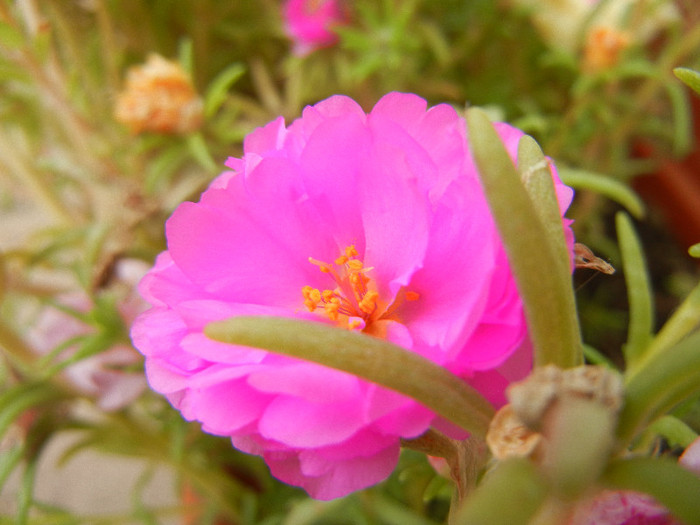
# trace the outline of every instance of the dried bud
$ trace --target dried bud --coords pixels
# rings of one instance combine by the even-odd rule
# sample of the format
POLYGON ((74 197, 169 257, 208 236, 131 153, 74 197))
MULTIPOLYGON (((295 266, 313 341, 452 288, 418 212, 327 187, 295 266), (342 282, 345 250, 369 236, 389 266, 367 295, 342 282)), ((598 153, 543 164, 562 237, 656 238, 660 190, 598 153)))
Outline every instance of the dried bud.
POLYGON ((505 405, 495 415, 490 424, 486 437, 487 444, 493 456, 500 460, 510 457, 528 457, 538 453, 543 441, 543 436, 539 433, 533 431, 527 427, 523 423, 513 411, 511 405, 505 405))
POLYGON ((554 403, 564 398, 578 398, 592 400, 608 408, 612 414, 617 414, 622 406, 623 396, 623 383, 619 374, 607 368, 598 366, 584 366, 563 370, 551 365, 536 369, 526 380, 511 384, 506 393, 515 413, 531 429, 540 430, 546 413, 554 403))
POLYGON ((201 125, 202 119, 203 104, 193 87, 191 79, 179 64, 169 61, 158 55, 152 53, 144 65, 134 67, 129 70, 125 88, 117 97, 114 114, 116 120, 128 126, 134 134, 149 131, 164 133, 185 133, 195 130, 201 125))
POLYGON ((590 31, 586 40, 584 50, 584 69, 593 72, 605 70, 615 66, 619 61, 621 52, 629 46, 630 40, 628 36, 625 32, 609 27, 597 27, 590 31))

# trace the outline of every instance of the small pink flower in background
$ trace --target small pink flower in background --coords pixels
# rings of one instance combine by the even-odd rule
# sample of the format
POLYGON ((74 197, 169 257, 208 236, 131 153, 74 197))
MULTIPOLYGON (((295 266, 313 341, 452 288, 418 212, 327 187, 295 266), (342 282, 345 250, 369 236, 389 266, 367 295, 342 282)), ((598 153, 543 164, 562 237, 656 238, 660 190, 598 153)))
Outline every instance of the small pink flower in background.
MULTIPOLYGON (((631 491, 603 491, 590 501, 580 506, 577 510, 569 525, 682 525, 682 523, 674 518, 667 509, 658 503, 655 499, 648 495, 631 491)), ((689 446, 679 460, 681 465, 700 476, 700 437, 689 446)))
MULTIPOLYGON (((67 366, 62 372, 65 378, 78 390, 88 396, 95 398, 98 406, 105 411, 117 410, 127 405, 139 396, 145 389, 147 384, 141 372, 127 372, 122 369, 139 364, 142 358, 129 344, 118 344, 100 353, 80 360, 67 366)), ((47 354, 65 343, 67 347, 62 350, 54 361, 60 361, 71 358, 76 352, 78 343, 66 344, 71 339, 90 334, 95 329, 68 312, 48 306, 43 309, 28 335, 28 341, 39 353, 47 354)), ((147 269, 144 262, 133 260, 126 260, 118 263, 116 274, 125 291, 124 296, 117 306, 124 323, 127 327, 147 306, 140 297, 134 293, 134 288, 147 269)), ((57 299, 63 307, 83 313, 89 312, 93 306, 89 298, 81 293, 71 293, 57 299)))
POLYGON ((283 9, 284 23, 286 32, 294 43, 293 50, 294 54, 301 56, 305 55, 316 49, 333 45, 339 39, 333 31, 333 27, 343 23, 346 19, 340 0, 286 0, 283 9))
MULTIPOLYGON (((131 330, 135 346, 144 354, 150 387, 165 395, 187 420, 198 420, 205 432, 230 437, 235 448, 263 457, 276 477, 322 499, 335 498, 384 480, 396 466, 401 438, 415 438, 433 425, 454 437, 465 437, 416 401, 339 371, 252 348, 231 346, 208 339, 202 332, 208 323, 238 315, 273 315, 319 322, 384 338, 447 368, 481 391, 494 405, 504 404, 504 387, 529 373, 531 360, 523 308, 469 150, 464 121, 452 107, 444 104, 430 108, 416 95, 392 93, 382 98, 368 115, 348 97, 335 96, 308 108, 288 127, 282 117, 251 133, 245 140, 243 159, 229 158, 229 170, 218 177, 196 203, 184 202, 166 223, 167 247, 139 287, 152 308, 139 317, 131 330)), ((523 133, 503 123, 496 128, 512 157, 523 133)), ((571 202, 572 192, 553 174, 562 214, 571 202)), ((563 222, 571 250, 574 239, 567 220, 563 222)))

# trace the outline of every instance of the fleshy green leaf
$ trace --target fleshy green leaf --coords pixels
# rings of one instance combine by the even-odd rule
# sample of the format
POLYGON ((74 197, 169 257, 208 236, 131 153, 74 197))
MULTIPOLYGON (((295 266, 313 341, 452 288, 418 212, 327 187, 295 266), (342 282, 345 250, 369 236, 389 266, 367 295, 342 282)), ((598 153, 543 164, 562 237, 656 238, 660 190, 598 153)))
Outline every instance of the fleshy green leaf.
POLYGON ((236 83, 241 76, 245 73, 246 69, 244 65, 239 63, 234 63, 225 69, 212 81, 207 90, 204 100, 204 114, 206 119, 211 118, 226 100, 227 93, 231 86, 236 83))
POLYGON ((592 191, 600 194, 616 202, 625 207, 630 214, 637 219, 643 218, 645 213, 644 203, 632 189, 628 186, 611 177, 583 170, 562 167, 558 167, 558 172, 563 183, 576 189, 583 189, 592 191))
POLYGON ((18 440, 18 442, 8 447, 4 447, 2 453, 0 453, 0 488, 1 490, 7 479, 19 464, 25 452, 25 443, 18 440))
POLYGON ((187 145, 190 152, 196 161, 209 172, 215 173, 218 168, 218 164, 214 161, 203 137, 201 133, 197 132, 198 133, 189 134, 186 138, 187 145))
POLYGON ((681 420, 673 416, 662 416, 651 425, 650 430, 656 435, 663 436, 671 446, 678 446, 685 448, 691 444, 699 436, 696 432, 681 420))
POLYGON ((607 488, 619 490, 630 490, 650 494, 687 525, 700 525, 700 478, 671 460, 646 458, 639 458, 612 461, 602 478, 602 482, 607 488))
POLYGON ((21 384, 3 393, 0 397, 0 436, 3 436, 11 424, 25 411, 35 406, 61 400, 63 395, 55 386, 50 383, 28 384, 21 384))
POLYGON ((695 333, 664 352, 658 353, 646 359, 635 369, 634 373, 625 375, 626 385, 625 403, 619 417, 617 432, 620 446, 624 447, 651 422, 662 416, 679 403, 700 392, 700 333, 695 333))
POLYGON ((664 325, 656 336, 651 342, 649 347, 645 353, 643 360, 649 359, 659 352, 661 352, 677 343, 685 337, 700 324, 700 284, 698 284, 690 293, 664 325))
POLYGON ((260 316, 252 317, 243 316, 208 324, 204 331, 208 337, 221 342, 254 347, 310 361, 353 374, 413 398, 462 428, 478 436, 484 436, 493 413, 492 407, 477 391, 443 368, 420 356, 385 340, 320 323, 302 321, 294 319, 260 316))
POLYGON ((678 78, 697 93, 700 94, 700 72, 695 71, 687 68, 679 67, 673 70, 673 72, 676 76, 678 78))
POLYGON ((469 138, 489 204, 505 246, 525 309, 537 365, 554 364, 565 368, 582 364, 581 340, 570 275, 563 276, 561 271, 562 263, 556 259, 559 254, 552 244, 514 165, 487 116, 480 110, 473 108, 467 112, 469 138))
POLYGON ((635 232, 631 221, 625 213, 619 212, 616 216, 616 224, 629 303, 629 318, 628 337, 623 349, 626 361, 628 367, 634 368, 651 342, 653 331, 653 318, 654 320, 652 297, 648 274, 640 242, 635 232))
POLYGON ((547 234, 547 238, 554 250, 556 263, 560 266, 559 279, 570 280, 570 258, 564 234, 559 206, 556 195, 549 164, 537 142, 531 136, 525 135, 520 140, 518 150, 518 169, 525 187, 532 201, 533 206, 539 217, 547 234))

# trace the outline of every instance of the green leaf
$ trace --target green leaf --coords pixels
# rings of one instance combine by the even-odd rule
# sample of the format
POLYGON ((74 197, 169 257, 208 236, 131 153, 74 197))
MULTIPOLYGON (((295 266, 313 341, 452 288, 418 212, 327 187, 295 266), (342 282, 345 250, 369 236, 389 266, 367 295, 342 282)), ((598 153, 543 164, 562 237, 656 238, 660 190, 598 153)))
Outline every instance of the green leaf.
POLYGON ((3 393, 0 397, 0 436, 3 436, 11 424, 24 412, 30 408, 48 403, 59 401, 63 398, 63 393, 58 390, 55 386, 49 383, 41 383, 37 384, 32 383, 28 384, 21 384, 3 393))
POLYGON ((644 203, 630 187, 611 177, 585 170, 575 169, 563 167, 558 168, 560 177, 563 183, 576 189, 589 190, 600 194, 618 203, 627 209, 630 214, 637 219, 643 218, 645 214, 645 210, 644 203))
POLYGON ((20 441, 7 448, 3 447, 2 453, 0 453, 0 490, 3 487, 7 479, 19 464, 25 452, 25 443, 20 441))
POLYGON ((451 523, 455 525, 527 525, 538 510, 544 501, 547 494, 547 484, 531 462, 523 458, 513 458, 500 461, 493 470, 488 473, 480 485, 466 501, 465 505, 457 511, 451 523))
POLYGON ((561 261, 556 260, 560 254, 552 244, 514 165, 487 116, 480 110, 473 108, 467 111, 469 138, 489 204, 505 246, 511 267, 516 279, 527 317, 537 365, 554 364, 564 368, 582 364, 582 350, 578 321, 570 275, 563 276, 561 261))
POLYGON ((648 424, 667 413, 677 404, 700 392, 700 333, 695 333, 676 345, 646 359, 635 369, 634 373, 625 375, 626 387, 625 402, 619 417, 617 433, 620 448, 626 447, 648 424))
POLYGON ((668 415, 657 419, 650 427, 650 431, 657 435, 663 436, 671 446, 678 446, 685 448, 691 444, 699 436, 696 432, 681 420, 673 416, 668 415))
POLYGON ((219 167, 212 157, 201 133, 197 132, 198 133, 189 134, 186 138, 187 145, 190 152, 196 161, 205 169, 209 172, 214 173, 219 169, 219 167))
POLYGON ((211 118, 223 104, 226 99, 227 93, 231 86, 237 82, 246 71, 245 65, 238 63, 234 63, 222 71, 211 83, 208 88, 204 98, 204 114, 206 119, 211 118))
POLYGON ((547 237, 555 252, 555 260, 560 266, 559 279, 570 280, 570 257, 565 238, 559 206, 556 195, 549 162, 545 157, 540 147, 532 137, 525 135, 520 140, 518 147, 518 169, 526 190, 531 198, 533 206, 543 224, 547 237))
POLYGON ((186 72, 192 77, 194 76, 194 46, 191 38, 183 38, 179 41, 178 48, 178 61, 186 72))
POLYGON ((493 413, 492 407, 477 391, 443 368, 420 356, 385 340, 320 323, 302 321, 294 319, 259 316, 253 317, 243 316, 208 324, 204 333, 212 339, 230 344, 250 346, 310 361, 350 373, 413 398, 462 428, 480 437, 484 436, 493 413))
POLYGON ((630 490, 649 494, 670 510, 674 515, 688 525, 700 525, 700 478, 690 471, 669 460, 654 458, 638 458, 618 460, 611 463, 601 478, 601 482, 609 489, 622 490, 630 490))
POLYGON ((36 474, 38 466, 38 458, 35 458, 28 463, 22 477, 18 498, 18 507, 16 521, 16 525, 26 525, 28 522, 29 514, 33 501, 33 497, 36 474))
POLYGON ((2 47, 10 50, 14 50, 22 47, 25 43, 25 38, 21 30, 15 26, 5 22, 0 22, 0 47, 2 47))
POLYGON ((623 270, 626 283, 629 306, 629 316, 628 337, 623 349, 626 362, 628 368, 634 368, 649 345, 652 339, 654 318, 651 288, 645 261, 640 242, 634 230, 631 219, 621 211, 616 216, 616 225, 622 260, 623 270))
POLYGON ((698 284, 690 293, 664 325, 656 336, 651 342, 642 360, 650 359, 658 353, 666 350, 684 338, 700 324, 700 284, 698 284))
POLYGON ((685 84, 698 94, 700 95, 700 72, 695 71, 687 68, 680 67, 673 69, 673 72, 677 78, 678 78, 685 84))

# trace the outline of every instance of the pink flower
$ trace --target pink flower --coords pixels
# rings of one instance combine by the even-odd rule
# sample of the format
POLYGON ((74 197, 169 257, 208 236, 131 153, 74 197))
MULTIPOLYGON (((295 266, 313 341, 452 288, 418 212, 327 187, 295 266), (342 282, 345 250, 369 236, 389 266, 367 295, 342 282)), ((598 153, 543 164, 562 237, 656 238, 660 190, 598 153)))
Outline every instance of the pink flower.
MULTIPOLYGON (((681 525, 663 505, 659 504, 652 496, 632 491, 614 491, 610 490, 602 492, 590 501, 586 502, 577 509, 569 525, 681 525)), ((687 448, 678 461, 682 466, 700 476, 700 438, 696 438, 687 448)))
MULTIPOLYGON (((80 359, 66 367, 62 372, 64 377, 80 392, 95 399, 97 404, 102 409, 108 411, 121 409, 137 398, 145 389, 147 385, 142 373, 123 370, 141 362, 141 357, 129 344, 116 344, 94 355, 80 359)), ((39 354, 47 354, 64 346, 56 357, 58 362, 71 359, 79 348, 79 337, 90 335, 95 332, 95 327, 81 320, 66 310, 72 310, 79 314, 87 314, 94 306, 89 297, 82 292, 66 294, 58 299, 62 309, 47 307, 42 310, 27 337, 30 344, 39 354)), ((120 262, 117 266, 117 278, 124 287, 124 293, 117 304, 118 312, 127 327, 147 306, 142 299, 132 292, 133 288, 146 271, 143 262, 134 260, 120 262)))
MULTIPOLYGON (((243 159, 228 159, 229 170, 217 178, 197 203, 181 203, 165 226, 169 250, 161 254, 139 289, 154 307, 138 318, 131 331, 135 346, 146 355, 146 370, 151 387, 164 394, 186 419, 200 421, 205 432, 230 437, 237 449, 263 456, 276 478, 304 488, 315 498, 333 499, 387 478, 397 463, 400 438, 415 438, 433 425, 457 438, 461 435, 418 402, 336 370, 246 347, 236 347, 209 340, 202 332, 208 323, 238 315, 286 316, 330 324, 387 339, 439 364, 468 381, 496 405, 504 404, 504 386, 526 375, 532 363, 522 305, 474 166, 466 137, 465 122, 450 105, 439 105, 428 110, 425 101, 416 95, 392 93, 382 98, 368 115, 348 97, 335 96, 308 108, 287 128, 282 117, 253 132, 245 139, 243 159)), ((523 133, 502 123, 496 127, 512 156, 523 133)), ((573 193, 554 176, 562 213, 568 207, 573 193)), ((572 246, 573 238, 566 221, 565 228, 572 246)))
POLYGON ((283 10, 285 30, 294 43, 293 53, 302 57, 316 49, 333 45, 337 40, 337 34, 332 31, 333 26, 340 24, 345 20, 345 15, 339 0, 286 0, 283 10))

